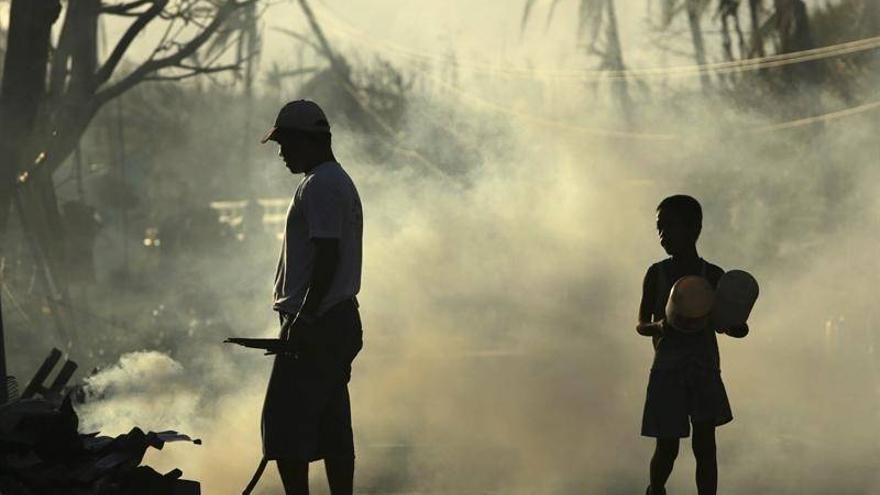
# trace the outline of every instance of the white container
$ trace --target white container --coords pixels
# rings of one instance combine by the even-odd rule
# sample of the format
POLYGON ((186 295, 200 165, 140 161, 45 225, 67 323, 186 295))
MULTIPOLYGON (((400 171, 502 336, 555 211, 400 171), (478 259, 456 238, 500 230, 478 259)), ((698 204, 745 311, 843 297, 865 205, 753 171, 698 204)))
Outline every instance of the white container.
POLYGON ((759 294, 759 285, 753 276, 743 270, 732 270, 725 273, 720 280, 717 288, 715 302, 712 311, 712 322, 720 329, 727 329, 747 322, 759 294))
POLYGON ((702 277, 690 275, 683 277, 676 281, 671 290, 667 301, 666 312, 666 321, 674 328, 684 333, 694 333, 702 331, 706 326, 713 306, 714 298, 714 292, 709 281, 702 277))

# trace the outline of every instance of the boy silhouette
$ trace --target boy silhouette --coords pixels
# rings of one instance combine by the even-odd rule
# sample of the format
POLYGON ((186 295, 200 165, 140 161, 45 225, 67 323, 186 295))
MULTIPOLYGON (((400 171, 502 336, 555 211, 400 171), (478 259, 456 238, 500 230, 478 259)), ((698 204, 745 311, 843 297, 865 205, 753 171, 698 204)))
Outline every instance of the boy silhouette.
POLYGON ((710 320, 706 328, 696 333, 681 333, 665 321, 667 299, 673 284, 681 277, 689 275, 703 276, 715 289, 724 272, 721 268, 700 258, 695 248, 702 226, 702 208, 697 200, 684 194, 665 198, 657 208, 657 229, 661 245, 670 257, 650 266, 644 279, 637 331, 640 335, 652 337, 655 353, 647 390, 641 435, 656 438, 656 448, 650 463, 650 482, 647 495, 666 495, 665 486, 678 453, 680 438, 688 438, 691 423, 693 427, 692 447, 696 460, 696 482, 699 495, 715 495, 717 490, 717 473, 715 427, 731 422, 733 418, 720 372, 720 362, 716 332, 739 338, 745 337, 749 330, 747 324, 725 329, 714 328, 710 320))

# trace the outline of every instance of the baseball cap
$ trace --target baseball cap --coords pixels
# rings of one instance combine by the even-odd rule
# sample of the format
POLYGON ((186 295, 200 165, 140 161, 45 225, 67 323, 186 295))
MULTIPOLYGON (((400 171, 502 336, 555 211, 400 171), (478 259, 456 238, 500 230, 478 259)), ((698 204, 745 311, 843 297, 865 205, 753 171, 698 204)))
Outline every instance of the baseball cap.
POLYGON ((326 117, 323 111, 317 103, 309 100, 300 99, 286 104, 279 112, 273 127, 267 131, 261 140, 261 143, 265 143, 270 140, 277 140, 278 131, 282 129, 293 129, 310 132, 330 132, 330 127, 326 117))

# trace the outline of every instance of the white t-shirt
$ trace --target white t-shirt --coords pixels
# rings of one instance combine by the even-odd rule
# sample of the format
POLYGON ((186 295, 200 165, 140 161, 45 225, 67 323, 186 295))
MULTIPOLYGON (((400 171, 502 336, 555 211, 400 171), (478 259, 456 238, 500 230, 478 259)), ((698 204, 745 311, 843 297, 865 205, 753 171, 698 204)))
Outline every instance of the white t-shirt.
POLYGON ((359 292, 361 276, 363 219, 362 206, 354 182, 337 162, 324 162, 307 173, 299 185, 288 210, 281 252, 276 273, 274 296, 274 310, 294 314, 299 311, 310 283, 315 255, 315 246, 311 239, 320 238, 339 239, 339 260, 333 281, 318 309, 319 315, 339 302, 352 298, 359 292))

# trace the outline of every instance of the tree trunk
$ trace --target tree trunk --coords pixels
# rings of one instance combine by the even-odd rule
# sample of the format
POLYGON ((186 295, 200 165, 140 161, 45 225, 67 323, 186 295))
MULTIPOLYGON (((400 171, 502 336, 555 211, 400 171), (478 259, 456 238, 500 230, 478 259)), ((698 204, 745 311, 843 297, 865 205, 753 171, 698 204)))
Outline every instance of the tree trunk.
MULTIPOLYGON (((823 114, 823 105, 821 99, 822 82, 825 78, 825 67, 820 59, 780 68, 781 79, 785 83, 783 96, 785 118, 794 119, 823 114)), ((805 3, 801 0, 774 0, 776 28, 778 33, 781 53, 791 53, 808 50, 815 48, 805 3)), ((822 123, 817 123, 814 130, 822 129, 822 123)))
POLYGON ((59 0, 13 0, 10 9, 8 39, 2 84, 0 88, 0 236, 6 229, 15 180, 18 173, 36 155, 30 138, 35 128, 39 111, 45 92, 45 85, 49 52, 51 27, 59 15, 61 7, 59 0))
POLYGON ((807 9, 803 0, 773 0, 776 11, 777 28, 780 38, 781 53, 791 53, 814 48, 807 9))
POLYGON ((751 39, 751 46, 749 54, 749 59, 755 56, 762 57, 766 55, 764 48, 764 40, 761 31, 761 26, 759 12, 762 2, 762 0, 749 0, 749 6, 750 20, 752 32, 751 39))
POLYGON ((70 2, 58 48, 54 55, 49 73, 51 29, 61 10, 59 0, 13 0, 10 12, 10 26, 0 101, 0 235, 7 229, 10 206, 14 198, 24 233, 29 239, 48 303, 62 344, 68 347, 73 344, 73 336, 65 324, 68 298, 65 280, 64 227, 58 207, 52 174, 74 149, 94 114, 94 75, 97 65, 96 38, 100 0, 79 0, 70 2), (47 74, 51 82, 47 92, 47 74))
POLYGON ((172 54, 146 62, 120 81, 99 92, 98 87, 107 82, 131 43, 151 21, 159 17, 169 0, 157 0, 144 12, 138 14, 102 67, 98 69, 97 44, 98 17, 103 8, 126 9, 142 2, 121 2, 114 6, 102 5, 101 0, 69 0, 58 48, 53 55, 48 92, 46 86, 50 55, 51 28, 61 10, 60 0, 11 0, 10 23, 0 99, 0 239, 6 229, 12 198, 28 204, 20 219, 27 223, 43 265, 48 272, 48 279, 58 281, 58 290, 51 289, 49 293, 65 295, 64 274, 60 270, 65 267, 64 227, 58 207, 52 175, 73 152, 92 119, 101 106, 163 68, 175 67, 194 54, 244 2, 226 0, 220 4, 213 20, 172 54), (28 180, 15 181, 24 169, 28 172, 28 180))
POLYGON ((55 192, 53 174, 73 152, 95 113, 95 75, 97 68, 97 30, 100 0, 77 0, 68 3, 58 48, 54 53, 51 62, 48 98, 32 129, 31 141, 35 148, 35 154, 43 155, 43 161, 34 171, 28 185, 31 208, 28 221, 45 262, 49 267, 58 295, 66 301, 67 273, 66 234, 55 192), (39 235, 44 229, 52 235, 39 235))
MULTIPOLYGON (((802 0, 774 0, 774 5, 776 9, 776 25, 780 40, 780 53, 791 53, 814 49, 815 45, 812 35, 806 5, 802 0)), ((820 61, 811 61, 800 64, 796 64, 784 72, 791 83, 796 84, 802 82, 817 84, 823 80, 822 66, 820 61)))
POLYGON ((66 93, 82 97, 91 96, 94 91, 94 77, 97 67, 97 30, 100 0, 79 0, 69 2, 57 48, 52 58, 52 63, 49 92, 52 99, 56 100, 66 93))
POLYGON ((864 11, 861 19, 863 36, 872 37, 880 35, 880 1, 874 0, 863 0, 864 4, 864 11))

